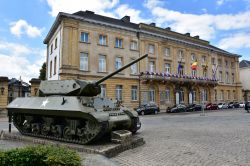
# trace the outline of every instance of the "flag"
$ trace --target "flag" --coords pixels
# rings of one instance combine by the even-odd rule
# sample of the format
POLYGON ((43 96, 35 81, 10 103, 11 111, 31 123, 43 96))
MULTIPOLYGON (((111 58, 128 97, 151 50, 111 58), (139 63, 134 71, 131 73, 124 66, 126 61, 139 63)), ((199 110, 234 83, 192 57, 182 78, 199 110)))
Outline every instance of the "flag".
POLYGON ((183 67, 180 62, 178 65, 178 73, 180 73, 180 71, 183 67))
POLYGON ((196 60, 195 62, 192 63, 191 68, 193 70, 197 70, 197 68, 198 64, 196 60))

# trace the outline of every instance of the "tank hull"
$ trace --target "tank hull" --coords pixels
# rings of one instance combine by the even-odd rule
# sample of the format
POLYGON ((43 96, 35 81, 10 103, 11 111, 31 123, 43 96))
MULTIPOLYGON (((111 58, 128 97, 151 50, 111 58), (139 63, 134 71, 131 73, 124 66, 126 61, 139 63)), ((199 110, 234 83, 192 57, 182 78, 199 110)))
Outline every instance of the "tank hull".
POLYGON ((67 142, 82 144, 87 144, 95 141, 99 139, 104 135, 109 133, 114 130, 124 129, 129 130, 134 133, 140 128, 140 124, 138 116, 135 112, 132 112, 121 107, 118 109, 111 109, 108 111, 98 111, 93 107, 83 104, 81 97, 71 96, 57 96, 51 97, 18 98, 8 105, 8 114, 13 118, 13 123, 20 133, 26 135, 45 138, 67 142))

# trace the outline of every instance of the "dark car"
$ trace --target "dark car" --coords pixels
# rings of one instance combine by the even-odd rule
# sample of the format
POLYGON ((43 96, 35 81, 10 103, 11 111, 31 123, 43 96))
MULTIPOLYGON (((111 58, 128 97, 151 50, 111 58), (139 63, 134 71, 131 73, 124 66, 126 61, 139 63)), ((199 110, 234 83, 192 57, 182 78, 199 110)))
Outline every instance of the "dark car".
POLYGON ((146 103, 148 104, 144 104, 135 109, 139 115, 151 114, 155 114, 159 113, 160 110, 158 106, 154 103, 146 103))
POLYGON ((197 104, 190 104, 192 105, 188 105, 186 108, 186 112, 199 111, 203 110, 202 109, 202 106, 197 104))
POLYGON ((228 108, 234 108, 234 102, 230 102, 228 105, 228 108))
POLYGON ((240 104, 238 102, 234 102, 234 106, 233 104, 234 107, 232 108, 240 108, 240 104))
POLYGON ((245 103, 245 109, 249 114, 250 112, 250 102, 249 101, 245 103))
POLYGON ((218 109, 218 105, 216 104, 208 103, 205 108, 208 110, 217 110, 218 109))
POLYGON ((174 113, 181 112, 185 112, 187 107, 183 104, 177 104, 179 105, 175 105, 172 107, 168 107, 166 111, 168 113, 174 113))

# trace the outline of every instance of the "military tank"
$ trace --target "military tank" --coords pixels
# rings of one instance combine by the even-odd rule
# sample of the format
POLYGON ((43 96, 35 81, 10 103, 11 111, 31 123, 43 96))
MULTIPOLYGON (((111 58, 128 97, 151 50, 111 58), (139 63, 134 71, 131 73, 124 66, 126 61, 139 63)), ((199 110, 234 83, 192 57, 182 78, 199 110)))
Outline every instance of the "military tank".
POLYGON ((86 144, 93 143, 112 131, 122 129, 131 131, 133 133, 140 129, 141 125, 137 112, 121 105, 120 103, 110 99, 98 97, 101 92, 100 84, 104 81, 123 70, 144 58, 147 57, 147 54, 133 61, 112 73, 104 77, 97 81, 75 80, 64 80, 42 81, 39 88, 39 97, 21 98, 16 99, 7 106, 9 120, 11 121, 21 134, 36 137, 38 137, 67 142, 81 144, 86 144))

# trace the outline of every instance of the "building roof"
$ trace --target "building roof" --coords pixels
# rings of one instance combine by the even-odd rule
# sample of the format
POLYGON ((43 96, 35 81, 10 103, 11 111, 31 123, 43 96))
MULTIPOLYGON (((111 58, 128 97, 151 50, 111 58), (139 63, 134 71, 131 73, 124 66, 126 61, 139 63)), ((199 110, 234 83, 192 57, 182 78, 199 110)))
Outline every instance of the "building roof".
POLYGON ((250 68, 250 61, 244 60, 243 60, 239 63, 239 67, 242 68, 250 68))
MULTIPOLYGON (((240 55, 234 54, 221 49, 209 44, 210 43, 206 41, 201 39, 200 40, 198 36, 191 37, 189 33, 183 34, 181 34, 177 32, 172 31, 169 27, 165 29, 164 28, 156 27, 154 22, 148 25, 149 24, 144 24, 142 23, 138 24, 130 22, 130 17, 125 15, 122 19, 118 19, 104 16, 93 13, 95 12, 89 11, 78 11, 78 12, 71 14, 60 12, 57 17, 49 32, 44 40, 44 44, 48 44, 51 38, 55 32, 60 23, 63 18, 69 18, 78 20, 83 21, 85 21, 102 25, 106 25, 111 26, 117 28, 123 29, 136 32, 145 32, 140 27, 141 24, 151 27, 159 28, 158 29, 172 32, 174 34, 178 34, 182 36, 182 38, 176 38, 171 35, 165 35, 163 36, 169 39, 182 43, 189 44, 206 49, 224 54, 228 56, 233 56, 240 57, 240 55), (202 43, 207 42, 207 44, 198 44, 194 42, 193 44, 193 40, 197 41, 204 42, 202 43), (191 42, 185 39, 188 37, 192 40, 191 42)), ((163 35, 158 35, 161 36, 163 35)))

